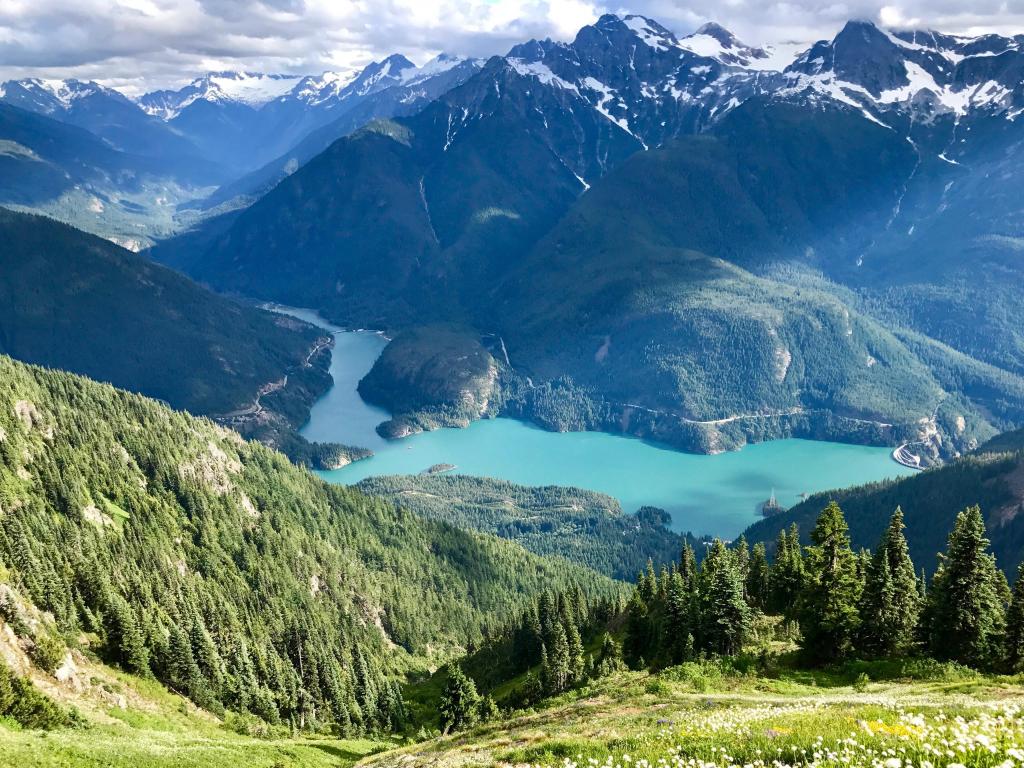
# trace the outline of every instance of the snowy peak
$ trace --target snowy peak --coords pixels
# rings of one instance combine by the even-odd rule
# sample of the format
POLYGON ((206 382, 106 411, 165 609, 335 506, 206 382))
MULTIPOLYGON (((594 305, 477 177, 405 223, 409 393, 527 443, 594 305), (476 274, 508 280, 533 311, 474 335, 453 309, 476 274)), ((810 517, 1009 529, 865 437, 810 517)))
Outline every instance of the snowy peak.
POLYGON ((0 87, 0 99, 15 106, 42 114, 51 115, 67 111, 82 99, 99 96, 113 99, 120 102, 128 101, 122 94, 91 81, 47 79, 32 78, 5 82, 0 87))
POLYGON ((165 120, 175 119, 181 111, 200 100, 215 103, 229 104, 234 103, 256 109, 278 97, 291 91, 301 79, 296 76, 278 75, 248 72, 212 72, 197 78, 180 90, 162 90, 149 93, 139 98, 138 104, 147 113, 165 120))
POLYGON ((748 67, 760 69, 768 67, 757 64, 766 64, 771 57, 767 50, 747 45, 742 42, 731 32, 715 22, 708 22, 693 33, 680 41, 680 46, 699 56, 711 58, 729 66, 748 67))
POLYGON ((362 96, 402 83, 418 68, 404 56, 399 54, 394 54, 379 62, 375 62, 366 67, 352 82, 351 89, 354 94, 362 96))
POLYGON ((908 112, 918 119, 929 119, 944 112, 962 115, 979 110, 1016 117, 1024 105, 1020 88, 1024 69, 1024 57, 1018 39, 991 35, 975 38, 965 38, 928 31, 890 32, 865 21, 852 21, 833 40, 818 42, 786 70, 797 90, 801 88, 861 107, 876 118, 893 109, 908 112))
POLYGON ((621 22, 647 45, 660 51, 666 51, 679 48, 679 42, 675 35, 657 22, 645 17, 636 15, 628 15, 621 22))
POLYGON ((402 71, 402 85, 416 85, 432 78, 440 76, 462 67, 477 69, 483 65, 483 61, 478 59, 471 59, 442 53, 419 68, 406 69, 402 71))
POLYGON ((310 76, 302 79, 287 96, 313 107, 329 107, 356 97, 363 97, 396 85, 400 85, 407 81, 417 69, 415 65, 401 54, 394 54, 378 62, 373 62, 354 75, 328 72, 318 76, 310 76))

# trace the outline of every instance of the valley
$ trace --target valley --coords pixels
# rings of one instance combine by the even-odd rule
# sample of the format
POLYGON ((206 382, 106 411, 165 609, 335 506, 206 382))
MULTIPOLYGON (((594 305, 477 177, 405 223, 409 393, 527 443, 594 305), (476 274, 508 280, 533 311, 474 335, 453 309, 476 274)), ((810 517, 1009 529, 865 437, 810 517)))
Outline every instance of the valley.
POLYGON ((874 9, 726 3, 720 25, 693 4, 637 0, 635 12, 553 0, 430 3, 196 2, 73 4, 54 0, 0 9, 0 767, 41 768, 1024 768, 1024 38, 1017 9, 997 4, 951 15, 898 0, 874 9))

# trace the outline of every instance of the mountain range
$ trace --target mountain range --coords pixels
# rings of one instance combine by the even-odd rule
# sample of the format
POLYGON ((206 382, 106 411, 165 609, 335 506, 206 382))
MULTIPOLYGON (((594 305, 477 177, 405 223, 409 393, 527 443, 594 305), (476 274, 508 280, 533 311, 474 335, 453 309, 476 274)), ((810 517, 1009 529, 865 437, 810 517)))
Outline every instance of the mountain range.
MULTIPOLYGON (((215 234, 209 247, 167 255, 172 263, 219 289, 316 308, 344 324, 399 329, 430 321, 461 322, 473 333, 501 335, 516 374, 535 385, 568 376, 575 383, 568 400, 586 399, 594 416, 569 426, 617 429, 709 451, 784 434, 921 444, 921 461, 961 453, 1024 417, 1021 340, 1013 318, 1019 305, 1017 162, 1021 96, 1020 39, 992 36, 975 39, 886 31, 866 22, 849 22, 834 40, 819 42, 780 67, 785 51, 752 48, 714 24, 681 39, 649 18, 607 15, 566 43, 531 40, 496 58, 414 115, 373 123, 330 146, 215 234)), ((548 418, 530 393, 510 397, 515 411, 544 423, 548 418)))
MULTIPOLYGON (((188 232, 162 241, 152 255, 221 291, 318 309, 338 323, 402 330, 454 322, 468 337, 500 337, 506 345, 501 390, 490 402, 551 427, 612 429, 711 452, 782 434, 913 445, 922 464, 957 455, 1024 419, 1024 340, 1020 333, 1018 118, 1023 108, 1021 37, 958 37, 928 32, 895 32, 853 20, 833 39, 805 46, 752 47, 715 23, 682 37, 646 17, 605 15, 569 43, 533 39, 487 61, 441 56, 419 68, 397 53, 349 77, 210 73, 179 89, 129 98, 94 83, 33 80, 4 84, 4 162, 15 169, 5 203, 54 215, 72 211, 73 222, 135 248, 184 228, 188 232), (218 159, 197 177, 187 168, 193 156, 218 159)), ((416 404, 444 390, 424 374, 406 376, 424 391, 378 376, 363 389, 402 390, 414 425, 416 404)))
MULTIPOLYGON (((9 121, 34 122, 33 134, 64 132, 60 143, 72 156, 89 156, 98 142, 127 172, 80 179, 57 163, 49 171, 64 175, 64 187, 56 191, 33 182, 15 183, 12 192, 0 192, 0 204, 22 205, 138 249, 202 219, 201 210, 249 202, 335 140, 373 118, 409 114, 470 75, 481 62, 442 54, 421 67, 396 54, 350 75, 334 73, 298 77, 252 73, 208 73, 178 90, 153 91, 133 100, 115 90, 90 81, 30 79, 0 83, 0 104, 19 109, 9 121), (88 132, 76 136, 51 122, 70 125, 88 132)), ((34 144, 21 141, 16 130, 0 125, 0 148, 24 162, 34 144)))

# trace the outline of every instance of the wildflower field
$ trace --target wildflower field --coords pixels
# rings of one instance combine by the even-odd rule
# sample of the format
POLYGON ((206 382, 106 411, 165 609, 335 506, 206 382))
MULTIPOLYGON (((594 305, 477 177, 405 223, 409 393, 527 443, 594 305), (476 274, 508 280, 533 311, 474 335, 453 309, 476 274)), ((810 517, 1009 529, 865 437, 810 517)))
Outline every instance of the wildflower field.
POLYGON ((1024 764, 1024 687, 1019 679, 986 677, 965 671, 936 669, 932 678, 872 681, 862 674, 850 682, 820 672, 770 678, 722 672, 711 664, 686 664, 657 675, 621 673, 583 690, 557 698, 542 710, 521 712, 508 720, 367 759, 372 766, 417 766, 505 765, 556 768, 780 768, 791 766, 867 766, 877 768, 1015 768, 1024 764))

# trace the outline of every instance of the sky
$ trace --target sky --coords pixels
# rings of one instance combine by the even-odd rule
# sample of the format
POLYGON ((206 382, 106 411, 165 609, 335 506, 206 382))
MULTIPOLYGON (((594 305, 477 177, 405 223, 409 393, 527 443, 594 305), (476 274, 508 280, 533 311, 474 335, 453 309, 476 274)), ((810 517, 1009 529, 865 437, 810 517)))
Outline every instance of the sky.
POLYGON ((300 74, 353 70, 398 51, 420 64, 442 51, 458 55, 485 56, 504 53, 514 44, 534 37, 571 40, 578 29, 605 12, 641 14, 657 20, 681 36, 709 20, 720 22, 749 44, 813 41, 833 36, 848 18, 867 19, 891 28, 924 27, 955 33, 1024 32, 1024 0, 816 0, 635 0, 628 6, 580 0, 133 0, 0 0, 0 80, 27 77, 94 79, 132 93, 184 84, 203 71, 236 70, 300 74))

